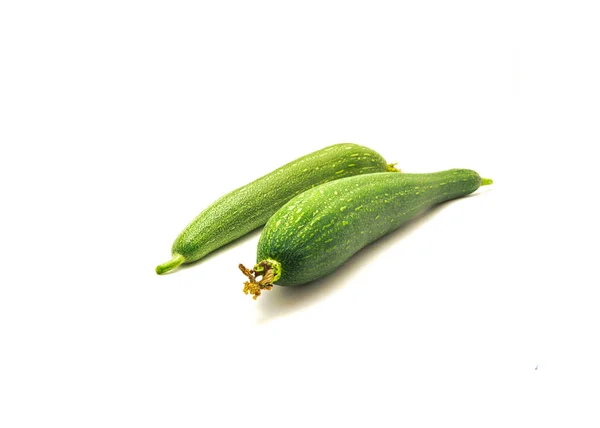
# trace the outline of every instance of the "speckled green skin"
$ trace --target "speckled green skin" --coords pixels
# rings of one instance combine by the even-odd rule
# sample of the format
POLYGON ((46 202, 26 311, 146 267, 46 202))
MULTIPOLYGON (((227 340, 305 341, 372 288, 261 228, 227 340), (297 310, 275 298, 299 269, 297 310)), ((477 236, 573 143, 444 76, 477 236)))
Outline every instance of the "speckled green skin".
POLYGON ((476 172, 464 169, 455 169, 446 171, 426 174, 372 174, 335 181, 307 191, 291 200, 272 216, 263 230, 258 244, 257 263, 268 258, 280 262, 281 276, 274 284, 285 286, 300 285, 320 278, 332 272, 363 247, 390 232, 428 208, 435 204, 472 193, 480 187, 482 179, 476 172))
POLYGON ((182 231, 173 244, 172 253, 184 256, 186 263, 195 261, 226 244, 265 224, 272 214, 293 197, 310 188, 336 179, 363 174, 386 171, 386 161, 376 152, 366 147, 349 143, 343 143, 330 146, 302 157, 250 183, 227 194, 216 201, 202 212, 182 231))

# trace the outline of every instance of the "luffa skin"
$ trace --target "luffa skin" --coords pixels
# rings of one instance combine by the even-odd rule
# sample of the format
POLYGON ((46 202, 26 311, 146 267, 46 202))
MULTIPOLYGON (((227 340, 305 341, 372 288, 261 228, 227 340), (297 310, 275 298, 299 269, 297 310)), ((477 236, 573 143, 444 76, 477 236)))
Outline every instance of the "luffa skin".
POLYGON ((343 143, 330 146, 297 159, 256 180, 221 197, 199 214, 179 235, 172 246, 172 259, 156 268, 156 272, 160 274, 170 271, 183 263, 189 263, 200 259, 215 250, 265 224, 270 217, 289 200, 306 190, 337 179, 365 174, 389 171, 397 172, 380 154, 366 147, 350 143, 343 143))
POLYGON ((271 285, 293 286, 307 283, 331 273, 358 251, 370 243, 391 232, 433 205, 470 194, 483 185, 492 184, 491 179, 482 179, 477 172, 465 169, 455 169, 428 174, 388 174, 382 173, 346 178, 311 189, 292 199, 271 217, 262 232, 257 249, 257 263, 252 271, 241 266, 242 270, 251 280, 246 283, 244 291, 257 297, 262 289, 270 289, 271 285), (259 281, 255 280, 258 275, 264 277, 259 281))

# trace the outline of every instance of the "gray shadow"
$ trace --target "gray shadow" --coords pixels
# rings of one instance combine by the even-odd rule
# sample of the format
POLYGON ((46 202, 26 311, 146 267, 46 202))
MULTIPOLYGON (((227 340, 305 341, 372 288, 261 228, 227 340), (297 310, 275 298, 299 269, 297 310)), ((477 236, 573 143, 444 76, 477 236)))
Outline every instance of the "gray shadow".
MULTIPOLYGON (((285 316, 300 309, 310 306, 332 294, 346 283, 351 277, 355 276, 357 271, 365 267, 370 261, 375 259, 380 253, 393 246, 405 237, 410 235, 435 217, 437 213, 463 197, 458 199, 443 202, 432 207, 396 230, 361 249, 346 262, 327 276, 305 285, 294 287, 275 286, 272 290, 264 292, 257 301, 259 314, 257 321, 261 325, 279 317, 285 316)), ((466 198, 475 197, 484 192, 477 192, 466 196, 466 198)))

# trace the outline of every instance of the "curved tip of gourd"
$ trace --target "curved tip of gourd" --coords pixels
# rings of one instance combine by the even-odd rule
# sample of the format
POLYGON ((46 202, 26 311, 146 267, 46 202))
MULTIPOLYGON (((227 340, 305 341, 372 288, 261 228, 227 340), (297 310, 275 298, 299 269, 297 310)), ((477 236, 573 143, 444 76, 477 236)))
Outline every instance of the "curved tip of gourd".
POLYGON ((493 180, 489 178, 482 178, 481 182, 481 186, 484 186, 493 184, 493 180))
POLYGON ((398 164, 396 163, 389 163, 391 164, 387 164, 386 169, 387 172, 402 172, 401 170, 395 167, 398 164))
POLYGON ((174 254, 172 259, 167 262, 160 265, 155 268, 156 273, 160 275, 164 274, 176 268, 180 265, 185 261, 185 259, 182 255, 178 254, 174 254))

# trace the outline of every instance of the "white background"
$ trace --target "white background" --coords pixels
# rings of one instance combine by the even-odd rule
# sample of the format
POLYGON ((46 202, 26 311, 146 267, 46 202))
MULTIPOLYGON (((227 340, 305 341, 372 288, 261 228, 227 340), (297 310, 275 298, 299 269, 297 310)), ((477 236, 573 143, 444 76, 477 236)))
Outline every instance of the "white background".
POLYGON ((0 180, 3 207, 0 211, 0 426, 5 427, 119 427, 474 426, 599 426, 598 237, 597 228, 598 158, 593 151, 600 141, 600 15, 595 1, 302 1, 195 2, 167 1, 7 1, 0 5, 0 180), (448 203, 359 253, 338 272, 309 286, 269 291, 256 302, 241 292, 243 279, 236 264, 254 262, 258 231, 195 265, 166 276, 156 276, 153 267, 169 258, 172 240, 191 219, 218 197, 302 155, 344 140, 369 146, 409 173, 461 167, 474 169, 496 182, 475 196, 448 203))

